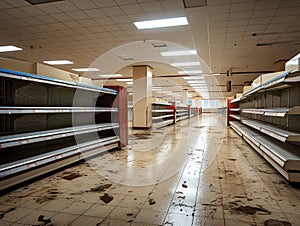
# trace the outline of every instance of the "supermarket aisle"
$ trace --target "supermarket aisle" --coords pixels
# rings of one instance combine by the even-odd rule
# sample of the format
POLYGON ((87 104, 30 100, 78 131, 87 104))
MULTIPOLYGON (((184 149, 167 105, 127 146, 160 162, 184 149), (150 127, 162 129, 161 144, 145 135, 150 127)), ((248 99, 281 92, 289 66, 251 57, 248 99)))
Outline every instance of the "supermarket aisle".
POLYGON ((225 127, 225 120, 222 116, 215 114, 206 114, 150 133, 146 131, 133 131, 130 135, 130 145, 124 150, 106 153, 79 165, 74 166, 0 197, 0 225, 111 225, 115 226, 132 225, 140 226, 149 225, 178 225, 182 226, 195 225, 262 225, 266 222, 272 225, 279 221, 289 222, 293 225, 299 225, 300 190, 292 187, 263 159, 230 129, 225 127))

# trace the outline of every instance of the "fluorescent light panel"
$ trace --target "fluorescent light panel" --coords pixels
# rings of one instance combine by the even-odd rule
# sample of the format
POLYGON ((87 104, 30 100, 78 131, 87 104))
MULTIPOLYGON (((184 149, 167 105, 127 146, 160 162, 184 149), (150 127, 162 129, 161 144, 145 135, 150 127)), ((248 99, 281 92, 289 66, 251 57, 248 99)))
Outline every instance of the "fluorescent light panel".
POLYGON ((197 55, 197 51, 195 50, 181 50, 177 51, 169 51, 161 52, 161 55, 164 56, 177 56, 192 55, 197 55))
POLYGON ((49 61, 44 61, 42 62, 50 65, 62 65, 73 64, 74 62, 67 60, 51 60, 49 61))
POLYGON ((72 70, 80 72, 92 72, 101 71, 99 69, 95 68, 76 68, 72 69, 72 70))
POLYGON ((133 84, 133 81, 130 81, 125 83, 129 84, 127 85, 133 84))
POLYGON ((102 74, 104 75, 99 75, 100 77, 111 78, 121 77, 124 75, 120 74, 102 74))
POLYGON ((23 49, 12 45, 7 45, 9 46, 0 46, 0 52, 6 52, 15 51, 19 51, 23 49))
POLYGON ((207 83, 204 81, 199 81, 189 80, 186 82, 191 84, 192 83, 205 84, 207 83))
POLYGON ((188 70, 186 71, 178 71, 178 74, 181 74, 179 75, 184 74, 199 74, 203 72, 202 70, 188 70))
POLYGON ((176 18, 162 19, 156 20, 142 21, 138 22, 134 22, 134 24, 139 30, 144 29, 158 28, 167 27, 180 26, 184 25, 188 25, 188 22, 186 17, 180 17, 176 18))
POLYGON ((200 65, 200 62, 182 62, 178 63, 171 63, 171 66, 177 67, 192 66, 196 66, 200 65))

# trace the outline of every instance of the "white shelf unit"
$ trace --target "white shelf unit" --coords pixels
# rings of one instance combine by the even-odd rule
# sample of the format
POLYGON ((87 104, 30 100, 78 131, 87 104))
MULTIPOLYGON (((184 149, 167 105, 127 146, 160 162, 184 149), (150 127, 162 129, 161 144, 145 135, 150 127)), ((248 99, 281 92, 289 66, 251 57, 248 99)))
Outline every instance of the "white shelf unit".
POLYGON ((155 128, 160 128, 174 123, 174 109, 171 104, 166 103, 162 102, 153 102, 152 105, 152 127, 155 128))
POLYGON ((232 129, 234 130, 244 139, 263 157, 287 180, 291 182, 300 182, 300 156, 299 149, 297 146, 287 143, 282 143, 273 139, 266 135, 261 134, 257 131, 245 126, 241 123, 236 121, 231 121, 230 124, 232 129))
MULTIPOLYGON (((285 72, 280 75, 243 94, 239 99, 232 100, 231 103, 237 105, 240 110, 240 122, 236 121, 229 122, 230 126, 241 136, 259 153, 282 174, 285 178, 291 182, 300 182, 300 97, 300 72, 285 72)), ((236 116, 230 115, 230 117, 238 118, 236 116)), ((232 113, 235 110, 229 109, 232 113)))
POLYGON ((196 113, 197 109, 196 107, 190 107, 190 118, 194 117, 197 115, 197 111, 196 113))
POLYGON ((8 70, 0 68, 0 190, 2 190, 43 174, 75 162, 111 149, 119 148, 120 143, 120 126, 116 119, 120 110, 111 103, 107 103, 108 96, 112 99, 117 97, 118 92, 110 89, 59 80, 42 76, 8 70))
POLYGON ((179 121, 189 118, 189 110, 187 105, 176 105, 176 121, 179 121))

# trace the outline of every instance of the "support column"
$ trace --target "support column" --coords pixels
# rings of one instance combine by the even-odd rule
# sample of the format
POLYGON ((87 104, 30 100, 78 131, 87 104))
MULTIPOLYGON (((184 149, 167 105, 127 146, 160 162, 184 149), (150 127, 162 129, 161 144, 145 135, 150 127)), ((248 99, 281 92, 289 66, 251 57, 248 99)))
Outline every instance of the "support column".
POLYGON ((184 89, 183 92, 182 100, 183 104, 187 105, 188 103, 188 89, 184 89))
POLYGON ((152 124, 152 91, 152 68, 146 65, 140 66, 133 66, 133 120, 132 124, 134 129, 149 129, 152 124))

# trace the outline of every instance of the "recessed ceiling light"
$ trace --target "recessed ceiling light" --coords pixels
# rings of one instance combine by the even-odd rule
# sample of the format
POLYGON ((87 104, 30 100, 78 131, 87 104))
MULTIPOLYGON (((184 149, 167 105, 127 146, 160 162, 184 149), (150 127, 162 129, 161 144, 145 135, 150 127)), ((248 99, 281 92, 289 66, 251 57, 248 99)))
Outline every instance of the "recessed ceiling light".
POLYGON ((125 79, 116 79, 117 81, 128 82, 133 81, 133 79, 127 79, 123 78, 125 79))
POLYGON ((12 45, 7 45, 9 46, 0 46, 0 52, 6 52, 15 51, 19 51, 23 49, 12 45))
POLYGON ((200 65, 200 62, 183 62, 179 63, 171 63, 171 66, 179 67, 190 66, 196 66, 200 65))
POLYGON ((99 69, 95 68, 74 68, 76 69, 72 69, 72 70, 80 72, 92 72, 101 71, 99 69))
POLYGON ((178 74, 199 74, 203 72, 202 70, 189 70, 185 71, 178 71, 178 74))
POLYGON ((222 75, 219 73, 214 73, 211 75, 222 75))
POLYGON ((200 81, 188 80, 187 83, 192 84, 206 84, 206 82, 204 81, 200 81))
POLYGON ((72 64, 74 63, 68 60, 52 60, 50 61, 44 61, 42 62, 50 65, 61 65, 72 64))
POLYGON ((134 84, 132 83, 134 82, 130 81, 125 83, 129 84, 127 85, 134 84))
POLYGON ((164 56, 177 56, 192 55, 197 55, 197 51, 195 50, 182 50, 178 51, 169 51, 161 52, 161 55, 164 56))
POLYGON ((201 76, 184 76, 182 77, 186 80, 203 80, 205 79, 201 76))
POLYGON ((121 77, 124 75, 120 74, 103 74, 98 76, 101 76, 99 77, 108 78, 112 78, 121 77))
POLYGON ((186 17, 178 17, 178 18, 160 19, 156 20, 142 21, 138 22, 134 22, 134 24, 139 30, 144 29, 158 28, 167 27, 180 26, 184 25, 188 25, 188 22, 186 17))

